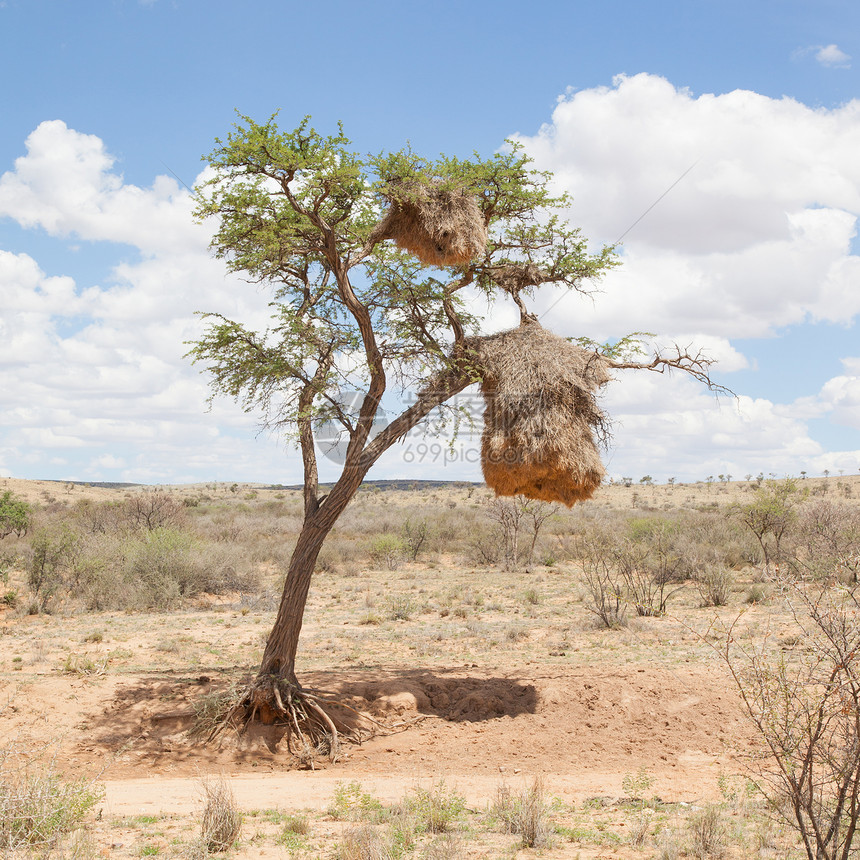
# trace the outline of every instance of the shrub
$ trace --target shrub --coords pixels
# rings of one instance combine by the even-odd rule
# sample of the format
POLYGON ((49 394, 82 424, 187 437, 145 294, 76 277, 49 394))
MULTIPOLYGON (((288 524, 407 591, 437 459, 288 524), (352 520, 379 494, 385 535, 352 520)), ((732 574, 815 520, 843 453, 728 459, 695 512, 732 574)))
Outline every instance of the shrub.
POLYGON ((405 811, 415 817, 418 825, 422 830, 432 833, 446 833, 462 818, 466 810, 465 799, 455 791, 447 787, 441 780, 427 789, 419 786, 413 789, 401 804, 405 811))
POLYGON ((209 852, 223 852, 230 848, 237 840, 241 831, 242 817, 238 809, 230 785, 223 779, 214 779, 208 778, 203 780, 202 787, 204 794, 204 806, 201 824, 201 841, 209 852))
POLYGON ((128 525, 136 529, 152 531, 165 528, 179 528, 185 523, 186 511, 182 500, 178 499, 163 491, 157 490, 148 490, 131 495, 122 505, 122 516, 128 525))
POLYGON ((534 778, 531 785, 515 796, 504 782, 498 786, 495 801, 491 811, 501 822, 506 832, 520 835, 522 847, 540 848, 547 844, 550 830, 549 808, 545 800, 542 778, 539 776, 534 778))
POLYGON ((31 540, 32 557, 28 574, 28 585, 37 597, 41 608, 46 608, 49 601, 63 585, 65 573, 74 565, 80 550, 80 537, 64 523, 58 526, 43 528, 36 532, 31 540))
POLYGON ((27 503, 13 495, 11 491, 6 490, 0 496, 0 539, 4 538, 13 533, 19 537, 25 536, 30 526, 31 516, 31 508, 27 503))
POLYGON ((421 520, 414 523, 407 518, 402 529, 403 541, 410 560, 416 561, 419 554, 426 541, 428 533, 428 528, 426 520, 421 520))
POLYGON ((693 578, 701 598, 703 607, 718 607, 728 605, 733 579, 731 571, 724 567, 717 565, 708 565, 693 578))
POLYGON ((363 825, 346 832, 336 850, 335 857, 339 860, 394 860, 396 855, 390 842, 384 838, 376 829, 369 825, 363 825))
POLYGON ((590 532, 580 537, 578 542, 577 551, 581 561, 585 584, 590 600, 584 607, 596 616, 601 625, 609 629, 615 629, 625 624, 626 604, 624 598, 624 585, 612 562, 610 546, 606 535, 598 532, 590 532))
MULTIPOLYGON (((789 596, 787 603, 796 625, 797 641, 803 641, 803 651, 796 660, 770 654, 764 646, 744 646, 728 627, 720 651, 738 687, 748 718, 766 749, 755 764, 755 779, 776 817, 793 827, 802 840, 806 857, 844 859, 857 854, 853 845, 860 820, 860 806, 857 802, 857 775, 860 770, 860 628, 857 623, 860 599, 856 591, 819 583, 798 582, 784 576, 777 583, 789 596)), ((699 823, 705 833, 716 828, 706 822, 699 823)))
POLYGON ((410 620, 412 615, 415 610, 415 605, 412 599, 407 595, 394 595, 388 599, 389 609, 389 616, 390 620, 399 620, 406 621, 410 620))
POLYGON ((404 542, 399 536, 392 534, 383 534, 374 539, 371 545, 370 552, 371 559, 376 566, 385 568, 389 570, 396 570, 402 562, 406 551, 406 546, 404 542))
POLYGON ((714 805, 708 805, 703 809, 691 816, 687 823, 691 839, 691 854, 697 858, 719 858, 725 856, 728 831, 723 816, 718 807, 714 805))
POLYGON ((361 820, 369 817, 373 819, 379 820, 383 810, 381 802, 370 794, 364 791, 360 783, 356 781, 348 783, 338 783, 335 788, 333 800, 327 810, 327 814, 331 817, 338 820, 361 820))
POLYGON ((16 751, 5 749, 0 752, 0 848, 13 851, 19 848, 44 849, 52 847, 62 835, 79 827, 87 814, 103 796, 101 789, 84 780, 64 782, 51 769, 41 770, 20 765, 16 751), (11 758, 16 759, 16 768, 10 768, 7 764, 11 758))

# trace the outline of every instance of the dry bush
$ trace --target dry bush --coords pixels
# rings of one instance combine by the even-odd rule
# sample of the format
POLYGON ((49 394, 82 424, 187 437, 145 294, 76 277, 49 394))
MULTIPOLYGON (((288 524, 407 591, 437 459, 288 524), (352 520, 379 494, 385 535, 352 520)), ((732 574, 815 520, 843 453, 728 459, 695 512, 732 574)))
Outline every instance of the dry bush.
POLYGON ((704 860, 724 857, 727 851, 728 829, 719 807, 711 804, 690 816, 687 824, 690 838, 690 852, 692 856, 704 860))
POLYGON ((352 828, 345 833, 335 852, 336 860, 393 860, 397 855, 391 842, 387 839, 372 825, 365 824, 358 827, 352 828))
POLYGON ((704 607, 718 607, 728 605, 733 581, 733 575, 729 569, 719 565, 708 565, 694 575, 694 582, 704 607))
POLYGON ((121 506, 121 517, 130 528, 150 531, 162 528, 181 528, 186 522, 186 507, 181 499, 177 498, 162 490, 146 490, 141 492, 130 495, 121 506))
POLYGON ((64 781, 55 773, 51 764, 43 765, 30 753, 10 746, 0 749, 0 851, 12 851, 25 848, 39 851, 54 847, 63 836, 80 827, 86 816, 104 794, 101 788, 88 780, 64 781))
POLYGON ((852 847, 860 819, 860 627, 857 623, 860 597, 852 590, 783 577, 776 583, 782 588, 804 648, 801 653, 789 662, 784 653, 770 654, 766 641, 753 646, 742 646, 731 627, 724 631, 721 654, 735 681, 747 713, 762 745, 751 764, 751 775, 768 800, 771 811, 800 835, 807 857, 819 860, 846 860, 857 853, 852 847))
POLYGON ((516 794, 512 793, 506 783, 499 784, 495 800, 490 812, 502 822, 506 832, 520 835, 522 847, 539 848, 547 845, 551 829, 548 804, 546 803, 543 782, 541 776, 536 776, 529 787, 516 794))
POLYGON ((811 575, 816 578, 830 578, 835 577, 852 584, 857 584, 860 573, 860 511, 857 507, 823 499, 816 499, 801 507, 796 526, 796 535, 799 548, 791 562, 794 568, 805 575, 811 575))
POLYGON ((240 835, 242 824, 242 816, 237 807, 234 796, 228 782, 222 778, 208 778, 202 780, 201 786, 204 796, 204 807, 202 815, 200 840, 209 852, 223 852, 232 847, 240 835))
POLYGON ((624 595, 624 582, 615 567, 611 554, 611 540, 606 533, 594 529, 579 536, 576 551, 581 563, 585 587, 589 598, 585 604, 585 609, 595 615, 601 626, 614 630, 624 625, 627 605, 624 595))
POLYGON ((462 856, 462 841, 458 835, 449 833, 434 837, 422 850, 420 855, 420 860, 453 860, 462 856))

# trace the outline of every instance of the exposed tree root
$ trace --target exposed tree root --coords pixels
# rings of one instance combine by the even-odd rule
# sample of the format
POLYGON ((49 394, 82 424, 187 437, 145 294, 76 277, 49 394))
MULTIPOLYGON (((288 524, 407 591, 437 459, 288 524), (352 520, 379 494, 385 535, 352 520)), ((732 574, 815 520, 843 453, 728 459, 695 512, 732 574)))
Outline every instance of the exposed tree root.
POLYGON ((375 720, 347 705, 303 689, 296 683, 274 676, 257 677, 235 701, 226 709, 208 736, 210 742, 228 728, 241 735, 255 722, 283 729, 288 749, 304 766, 313 769, 316 761, 325 756, 332 762, 338 761, 342 742, 358 744, 384 727, 375 720), (343 710, 351 712, 348 718, 336 712, 343 710))

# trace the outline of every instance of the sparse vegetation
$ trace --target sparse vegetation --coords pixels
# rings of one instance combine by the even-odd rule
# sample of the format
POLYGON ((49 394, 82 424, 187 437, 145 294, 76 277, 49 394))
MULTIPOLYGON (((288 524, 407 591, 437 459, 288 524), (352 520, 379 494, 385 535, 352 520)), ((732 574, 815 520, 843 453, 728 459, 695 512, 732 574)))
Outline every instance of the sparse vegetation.
POLYGON ((3 852, 27 849, 44 852, 50 850, 66 835, 78 828, 103 795, 101 788, 87 780, 64 781, 48 761, 46 765, 30 752, 10 746, 0 749, 0 848, 3 852))
MULTIPOLYGON (((757 537, 731 512, 737 499, 748 501, 755 490, 719 483, 710 492, 734 492, 715 509, 700 510, 708 492, 683 485, 639 487, 640 505, 630 509, 630 488, 612 487, 590 505, 556 511, 543 525, 537 558, 552 552, 555 564, 526 573, 471 564, 474 529, 487 528, 481 488, 363 491, 332 533, 333 568, 317 578, 309 598, 315 625, 303 644, 305 659, 326 689, 356 675, 349 703, 406 733, 376 746, 404 780, 400 760, 420 774, 446 759, 445 738, 473 739, 478 749, 507 770, 510 818, 534 780, 531 771, 519 777, 490 742, 495 732, 525 731, 530 746, 520 761, 559 773, 575 747, 579 762, 588 761, 589 744, 616 768, 616 780, 587 802, 543 795, 544 833, 571 856, 622 846, 631 858, 793 856, 804 850, 799 830, 784 826, 792 805, 778 800, 776 783, 758 783, 771 799, 721 777, 714 813, 696 792, 683 794, 684 763, 642 758, 655 748, 631 721, 634 735, 607 734, 614 718, 639 716, 673 757, 674 738, 709 749, 704 733, 685 739, 705 712, 685 705, 687 691, 676 689, 683 720, 670 715, 659 678, 683 677, 698 696, 697 677, 717 678, 703 658, 713 651, 691 633, 703 629, 711 646, 721 647, 721 628, 739 615, 732 646, 766 658, 773 684, 810 663, 816 641, 802 622, 800 592, 835 602, 823 615, 836 620, 835 606, 852 607, 851 522, 858 502, 817 495, 801 501, 781 540, 780 578, 772 550, 768 576, 757 537), (596 542, 617 585, 611 596, 627 627, 594 626, 582 545, 608 534, 618 541, 596 542), (635 590, 611 550, 623 541, 642 570, 660 570, 670 597, 664 613, 640 613, 635 590), (404 538, 405 522, 429 525, 416 561, 405 551, 395 572, 371 557, 373 541, 384 534, 404 538), (702 571, 725 571, 727 605, 703 606, 702 571), (389 685, 370 695, 362 687, 372 678, 389 679, 389 685), (552 722, 569 718, 567 707, 578 709, 566 736, 552 722), (495 684, 517 666, 506 693, 495 684), (650 786, 637 788, 643 761, 650 786), (432 731, 409 729, 414 719, 432 731), (768 823, 779 810, 782 826, 768 823)), ((183 732, 198 718, 198 739, 206 739, 243 690, 235 668, 261 652, 302 503, 296 490, 260 490, 253 500, 244 487, 198 491, 164 545, 178 535, 176 565, 229 561, 233 577, 248 576, 249 587, 223 590, 218 580, 174 596, 164 609, 150 610, 126 574, 137 546, 160 540, 165 531, 132 526, 105 492, 87 511, 104 529, 92 531, 81 517, 86 490, 47 504, 35 503, 30 531, 4 540, 6 590, 17 596, 0 607, 0 681, 26 690, 33 718, 0 703, 0 729, 45 734, 55 717, 36 717, 45 710, 47 683, 69 713, 63 724, 79 768, 68 772, 69 752, 51 769, 57 786, 74 785, 84 765, 96 773, 107 745, 134 741, 125 762, 169 762, 179 775, 190 775, 183 732), (28 582, 41 534, 61 546, 65 527, 74 539, 68 560, 56 566, 62 585, 51 591, 47 577, 37 600, 28 582), (124 612, 98 607, 88 589, 116 602, 124 612), (32 604, 52 614, 25 618, 32 604)), ((246 824, 235 856, 264 849, 296 858, 329 857, 355 849, 411 860, 464 856, 509 856, 531 838, 472 786, 440 832, 433 831, 459 783, 404 785, 395 799, 385 778, 377 775, 334 793, 329 817, 300 803, 261 814, 244 810, 246 824), (438 794, 441 816, 426 814, 438 794)), ((188 815, 144 815, 93 822, 87 813, 69 831, 57 831, 51 846, 21 856, 94 859, 106 852, 120 860, 148 856, 204 858, 211 854, 188 815)), ((833 815, 840 785, 835 765, 818 777, 819 816, 833 815)), ((749 734, 729 716, 724 726, 709 725, 715 742, 750 752, 749 734)), ((842 682, 831 725, 853 713, 842 682)), ((706 705, 730 716, 732 693, 726 688, 706 705)), ((464 765, 478 775, 487 762, 464 751, 464 765)), ((248 776, 260 772, 240 756, 235 767, 248 776)), ((717 796, 713 780, 700 788, 712 800, 717 796)), ((836 829, 841 840, 849 830, 845 815, 836 829)), ((823 684, 796 682, 808 695, 823 684)), ((293 762, 281 743, 278 763, 293 762)))

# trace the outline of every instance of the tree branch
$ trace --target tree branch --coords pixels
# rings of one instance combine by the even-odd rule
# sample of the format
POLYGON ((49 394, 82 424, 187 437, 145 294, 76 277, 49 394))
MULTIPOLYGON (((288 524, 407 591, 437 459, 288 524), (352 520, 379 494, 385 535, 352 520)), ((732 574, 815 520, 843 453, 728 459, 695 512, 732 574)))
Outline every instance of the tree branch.
POLYGON ((708 389, 718 394, 736 396, 732 390, 711 380, 709 371, 715 360, 706 357, 701 350, 694 355, 676 345, 673 348, 676 354, 666 357, 656 352, 650 362, 622 361, 608 359, 608 365, 613 369, 624 369, 647 370, 659 373, 674 370, 680 370, 692 376, 698 381, 706 385, 708 389))

